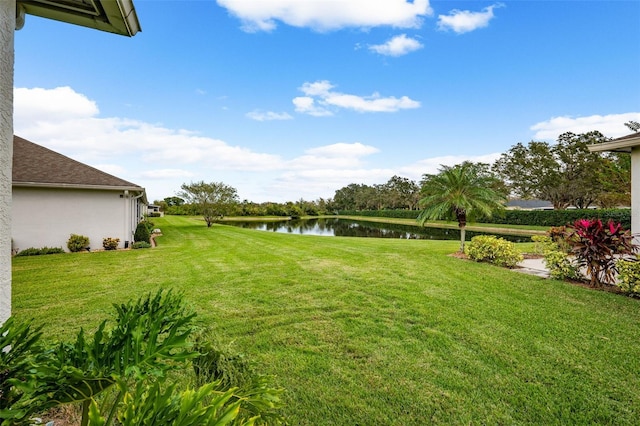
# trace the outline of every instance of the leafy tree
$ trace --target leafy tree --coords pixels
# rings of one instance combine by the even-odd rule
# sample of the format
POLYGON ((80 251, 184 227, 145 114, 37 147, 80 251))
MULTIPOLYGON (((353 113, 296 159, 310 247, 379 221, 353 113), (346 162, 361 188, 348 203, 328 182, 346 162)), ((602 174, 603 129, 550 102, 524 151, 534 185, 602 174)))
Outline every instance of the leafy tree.
POLYGON ((416 182, 406 178, 395 175, 384 185, 385 203, 385 207, 393 209, 400 208, 406 208, 412 210, 416 208, 419 200, 419 196, 420 188, 416 182))
POLYGON ((630 122, 624 123, 626 127, 627 127, 634 132, 638 133, 639 131, 640 133, 640 123, 632 120, 628 121, 630 122))
POLYGON ((600 208, 615 208, 621 206, 631 206, 631 159, 629 153, 617 152, 612 152, 604 155, 602 167, 598 172, 598 178, 602 186, 602 191, 598 197, 597 202, 600 208))
POLYGON ((546 142, 531 141, 528 145, 518 143, 505 153, 494 163, 493 170, 506 180, 512 193, 524 199, 536 198, 550 201, 556 209, 563 209, 573 205, 579 208, 586 208, 598 199, 603 189, 598 174, 603 165, 603 158, 600 154, 589 152, 587 145, 603 142, 607 140, 601 133, 595 131, 583 134, 565 133, 559 136, 556 144, 552 145, 546 142))
POLYGON ((171 196, 173 197, 168 197, 164 198, 164 203, 165 201, 166 205, 170 207, 175 206, 182 206, 185 202, 185 200, 181 198, 176 196, 171 196))
POLYGON ((466 222, 479 216, 491 217, 494 212, 502 210, 506 201, 506 195, 492 188, 495 183, 494 177, 490 174, 483 173, 484 167, 470 162, 466 162, 455 166, 441 166, 438 175, 423 174, 421 193, 424 197, 418 202, 423 208, 417 219, 422 226, 427 220, 446 219, 456 219, 460 228, 461 240, 460 251, 464 252, 466 222))
POLYGON ((234 207, 238 202, 238 198, 236 189, 221 182, 206 183, 203 181, 189 184, 182 184, 181 190, 178 195, 193 204, 197 206, 205 221, 209 228, 215 219, 227 215, 234 207))

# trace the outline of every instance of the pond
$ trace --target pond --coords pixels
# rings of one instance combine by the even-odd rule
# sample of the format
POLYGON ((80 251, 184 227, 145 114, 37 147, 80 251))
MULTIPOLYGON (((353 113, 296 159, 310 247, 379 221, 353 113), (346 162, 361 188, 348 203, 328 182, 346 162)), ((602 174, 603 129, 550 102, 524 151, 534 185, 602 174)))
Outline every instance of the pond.
MULTIPOLYGON (((222 223, 244 228, 282 233, 309 235, 332 236, 387 238, 406 239, 460 240, 460 233, 458 229, 424 227, 343 219, 333 218, 318 218, 316 219, 297 219, 277 221, 226 221, 222 223)), ((493 234, 513 242, 530 242, 531 240, 529 236, 493 234)), ((470 240, 473 236, 490 234, 466 230, 465 240, 470 240)))

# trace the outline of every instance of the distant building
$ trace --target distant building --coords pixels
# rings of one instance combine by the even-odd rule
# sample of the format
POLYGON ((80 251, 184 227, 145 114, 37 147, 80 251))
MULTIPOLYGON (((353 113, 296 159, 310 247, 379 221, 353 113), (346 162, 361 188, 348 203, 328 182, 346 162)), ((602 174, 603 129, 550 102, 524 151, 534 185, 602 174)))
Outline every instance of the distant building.
POLYGON ((33 247, 61 247, 67 251, 66 243, 72 233, 89 237, 91 249, 101 249, 103 237, 120 238, 119 248, 127 247, 132 241, 136 226, 147 212, 147 200, 144 188, 79 162, 22 138, 14 136, 12 184, 12 246, 15 251, 33 247))
POLYGON ((512 199, 507 202, 507 209, 538 210, 553 210, 553 204, 548 201, 544 200, 530 199, 532 200, 518 199, 512 199))

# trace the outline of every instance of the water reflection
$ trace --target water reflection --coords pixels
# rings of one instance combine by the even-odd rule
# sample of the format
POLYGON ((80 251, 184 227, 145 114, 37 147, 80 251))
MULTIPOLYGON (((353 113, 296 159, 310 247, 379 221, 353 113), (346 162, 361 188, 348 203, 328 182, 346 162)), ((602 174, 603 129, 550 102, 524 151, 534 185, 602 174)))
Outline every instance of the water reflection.
MULTIPOLYGON (((231 221, 223 223, 244 228, 282 233, 309 235, 332 236, 363 237, 409 239, 459 240, 460 234, 458 229, 421 227, 408 225, 382 223, 333 218, 320 218, 316 219, 297 219, 281 221, 231 221)), ((493 234, 514 242, 530 242, 530 236, 520 236, 493 234)), ((473 236, 487 234, 481 232, 467 231, 465 237, 469 241, 473 236)))

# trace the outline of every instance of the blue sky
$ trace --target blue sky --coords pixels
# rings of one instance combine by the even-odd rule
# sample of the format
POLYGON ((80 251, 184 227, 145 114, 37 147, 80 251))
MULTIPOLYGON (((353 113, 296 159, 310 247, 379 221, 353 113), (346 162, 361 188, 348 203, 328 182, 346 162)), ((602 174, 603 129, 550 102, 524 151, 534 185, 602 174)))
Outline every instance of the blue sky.
POLYGON ((332 197, 337 190, 351 183, 382 184, 395 174, 419 181, 423 173, 435 173, 441 164, 453 165, 465 160, 491 162, 517 142, 552 140, 565 131, 582 132, 597 130, 612 138, 631 133, 622 123, 640 118, 640 1, 547 1, 307 0, 133 0, 143 30, 131 39, 31 16, 15 37, 15 134, 145 187, 150 200, 173 196, 185 181, 220 181, 236 187, 240 198, 256 202, 310 200, 332 197))

